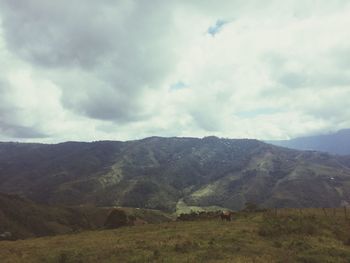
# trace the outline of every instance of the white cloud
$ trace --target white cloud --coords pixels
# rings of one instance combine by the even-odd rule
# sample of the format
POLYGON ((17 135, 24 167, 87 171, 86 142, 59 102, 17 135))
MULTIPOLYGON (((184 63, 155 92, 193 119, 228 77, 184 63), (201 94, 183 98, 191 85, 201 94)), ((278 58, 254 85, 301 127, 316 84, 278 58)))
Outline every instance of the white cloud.
POLYGON ((350 37, 345 33, 350 25, 350 7, 347 1, 279 1, 226 1, 219 5, 209 1, 140 1, 136 2, 124 1, 62 1, 54 3, 36 0, 25 1, 6 0, 1 3, 0 59, 7 62, 1 66, 2 96, 0 126, 7 127, 0 130, 0 139, 26 139, 16 129, 29 129, 29 140, 50 141, 114 139, 131 139, 154 135, 173 136, 204 136, 213 134, 224 137, 244 137, 264 139, 279 139, 350 127, 350 112, 346 106, 350 96, 350 37), (215 32, 215 38, 206 31, 211 27, 215 32), (231 21, 222 25, 216 21, 231 21))

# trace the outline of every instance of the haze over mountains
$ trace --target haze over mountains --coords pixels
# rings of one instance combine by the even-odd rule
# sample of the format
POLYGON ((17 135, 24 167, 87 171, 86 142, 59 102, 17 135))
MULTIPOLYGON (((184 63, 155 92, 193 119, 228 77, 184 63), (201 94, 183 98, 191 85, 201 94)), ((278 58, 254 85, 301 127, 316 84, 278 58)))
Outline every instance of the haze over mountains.
POLYGON ((270 143, 277 145, 294 149, 303 150, 312 150, 317 151, 328 152, 333 154, 346 155, 350 155, 350 129, 344 129, 334 133, 322 135, 316 135, 312 136, 295 138, 290 140, 268 141, 270 143))
POLYGON ((15 193, 41 203, 71 205, 91 204, 101 206, 124 206, 150 208, 173 211, 181 204, 204 207, 211 206, 239 209, 243 208, 246 202, 253 202, 265 207, 330 207, 350 204, 350 156, 333 156, 326 153, 297 151, 270 145, 256 140, 240 139, 220 139, 216 137, 194 138, 173 138, 151 137, 141 140, 124 142, 112 141, 104 141, 88 143, 78 142, 69 142, 52 145, 40 144, 0 143, 0 192, 15 193))

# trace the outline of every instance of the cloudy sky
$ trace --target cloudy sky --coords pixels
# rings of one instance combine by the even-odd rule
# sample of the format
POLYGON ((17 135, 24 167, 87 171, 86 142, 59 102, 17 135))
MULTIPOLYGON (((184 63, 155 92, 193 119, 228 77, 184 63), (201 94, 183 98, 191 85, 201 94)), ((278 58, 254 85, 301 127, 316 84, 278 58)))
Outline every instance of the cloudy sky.
POLYGON ((350 1, 346 0, 286 0, 282 1, 240 0, 215 1, 203 0, 118 0, 0 0, 0 140, 52 142, 71 140, 87 141, 108 139, 117 140, 136 139, 154 135, 165 136, 191 136, 200 137, 210 135, 234 138, 282 139, 305 135, 324 133, 350 127, 350 1))

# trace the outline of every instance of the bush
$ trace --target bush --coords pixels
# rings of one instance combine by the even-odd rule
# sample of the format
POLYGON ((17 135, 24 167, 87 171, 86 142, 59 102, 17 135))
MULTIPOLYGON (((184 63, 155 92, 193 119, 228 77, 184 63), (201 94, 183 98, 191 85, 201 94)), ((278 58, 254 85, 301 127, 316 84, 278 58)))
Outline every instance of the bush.
POLYGON ((191 221, 195 220, 199 218, 199 214, 193 211, 190 212, 192 213, 186 214, 183 213, 181 214, 177 217, 178 222, 179 221, 191 221))
POLYGON ((116 228, 128 225, 128 217, 125 211, 119 209, 115 209, 111 211, 106 220, 104 226, 107 228, 116 228))
POLYGON ((257 204, 252 202, 246 202, 245 204, 245 208, 243 210, 247 212, 254 212, 258 210, 259 208, 257 204))

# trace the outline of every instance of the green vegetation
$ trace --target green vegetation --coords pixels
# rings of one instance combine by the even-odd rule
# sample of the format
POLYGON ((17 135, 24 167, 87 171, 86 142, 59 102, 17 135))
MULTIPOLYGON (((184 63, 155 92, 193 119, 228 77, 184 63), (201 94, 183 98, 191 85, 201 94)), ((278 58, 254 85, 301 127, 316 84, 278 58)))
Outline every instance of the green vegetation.
POLYGON ((116 209, 111 211, 106 220, 104 226, 111 229, 129 225, 136 219, 127 215, 126 212, 120 209, 116 209))
POLYGON ((7 231, 12 233, 12 239, 61 234, 75 232, 88 229, 97 229, 99 224, 97 219, 96 221, 92 215, 99 213, 104 217, 106 212, 92 207, 88 209, 80 208, 73 208, 56 206, 56 207, 51 206, 39 205, 31 201, 12 195, 0 194, 0 234, 7 231))
POLYGON ((112 208, 99 208, 91 206, 77 207, 51 206, 37 204, 29 200, 24 199, 14 195, 0 194, 0 233, 11 232, 11 239, 17 239, 42 236, 80 232, 84 230, 102 229, 103 227, 114 228, 123 225, 136 225, 140 223, 157 223, 171 221, 172 217, 167 214, 160 211, 143 209, 123 208, 116 209, 112 208), (115 217, 111 211, 120 211, 119 216, 115 217), (109 221, 107 220, 109 215, 111 216, 109 221), (126 222, 126 216, 130 220, 126 222))
POLYGON ((117 206, 154 209, 173 212, 178 208, 185 210, 189 208, 204 207, 215 209, 219 207, 240 210, 249 202, 258 204, 260 208, 277 207, 335 207, 350 204, 350 157, 332 156, 328 154, 313 152, 303 152, 285 149, 254 140, 243 139, 239 140, 221 139, 214 137, 198 138, 168 138, 152 137, 147 139, 125 142, 104 141, 88 143, 68 142, 55 145, 10 143, 0 143, 0 192, 16 193, 40 203, 75 206, 82 205, 105 206, 117 206), (181 199, 186 206, 180 204, 181 199))
POLYGON ((185 214, 189 214, 193 212, 198 212, 207 211, 205 212, 212 211, 225 210, 225 208, 217 206, 200 207, 198 206, 188 206, 182 199, 180 200, 179 200, 176 206, 176 214, 178 215, 185 214))
POLYGON ((75 234, 16 241, 12 242, 5 241, 1 242, 0 250, 1 260, 6 263, 19 262, 141 262, 279 262, 306 262, 310 263, 335 262, 350 262, 350 223, 342 209, 333 210, 311 209, 283 209, 260 212, 241 212, 235 215, 235 219, 230 222, 223 222, 218 218, 180 222, 175 222, 119 228, 115 230, 92 231, 75 234))

